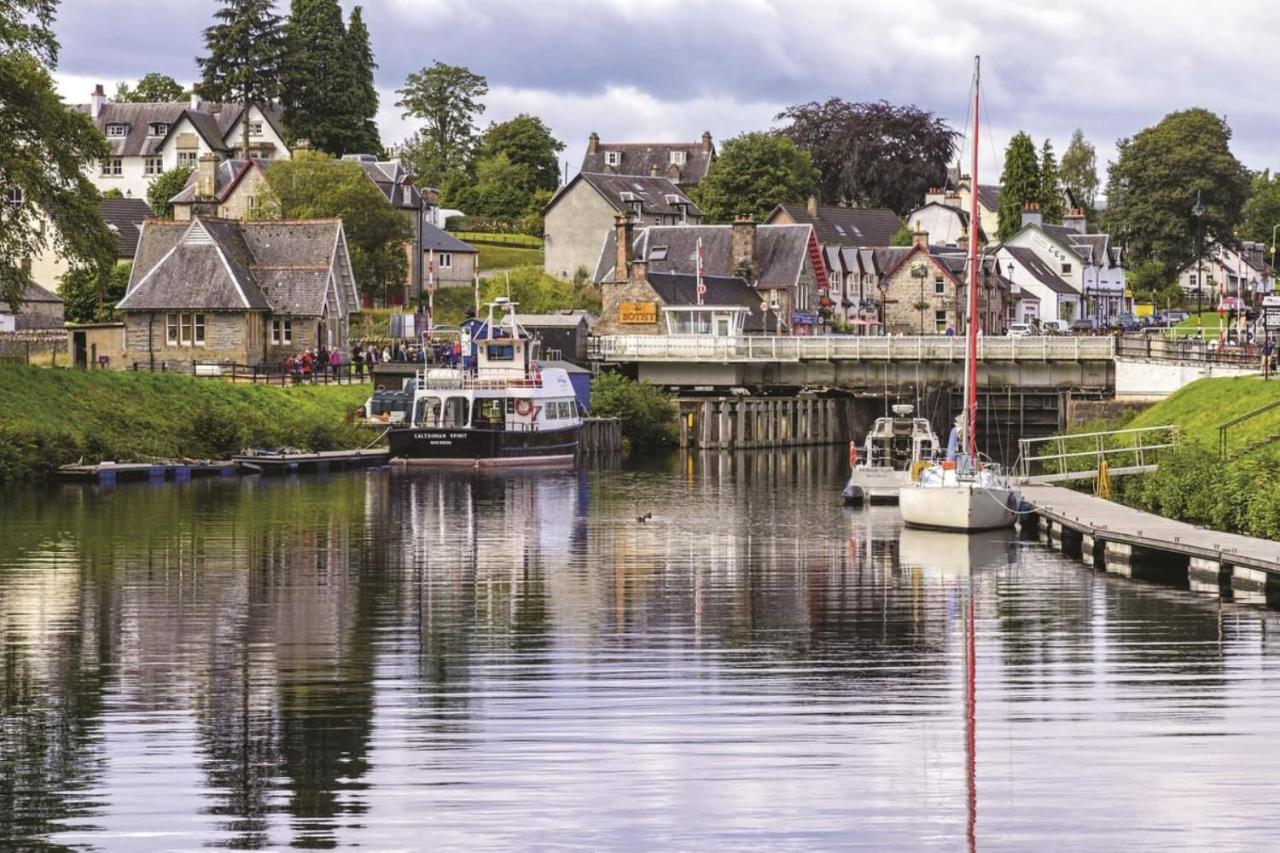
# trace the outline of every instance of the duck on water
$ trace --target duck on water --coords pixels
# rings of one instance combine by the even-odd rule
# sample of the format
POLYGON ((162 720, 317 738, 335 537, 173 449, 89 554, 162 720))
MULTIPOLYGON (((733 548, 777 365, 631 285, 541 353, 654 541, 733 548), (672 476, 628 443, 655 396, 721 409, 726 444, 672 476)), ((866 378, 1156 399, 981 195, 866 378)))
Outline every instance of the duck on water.
POLYGON ((476 360, 473 367, 423 369, 414 383, 413 402, 406 425, 390 429, 388 435, 393 465, 451 467, 572 466, 582 423, 573 386, 565 370, 539 366, 539 342, 531 338, 518 321, 515 303, 502 297, 489 305, 487 321, 475 331, 476 360))

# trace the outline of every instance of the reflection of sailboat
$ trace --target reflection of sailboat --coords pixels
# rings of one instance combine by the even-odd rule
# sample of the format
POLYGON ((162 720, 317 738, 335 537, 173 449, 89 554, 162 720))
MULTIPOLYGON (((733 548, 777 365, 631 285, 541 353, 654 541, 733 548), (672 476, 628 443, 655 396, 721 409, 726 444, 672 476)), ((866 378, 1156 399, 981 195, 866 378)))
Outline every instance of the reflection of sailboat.
POLYGON ((992 531, 971 535, 958 532, 903 528, 899 540, 899 565, 903 567, 918 568, 945 576, 967 576, 971 571, 1007 563, 1011 539, 1003 531, 992 531))

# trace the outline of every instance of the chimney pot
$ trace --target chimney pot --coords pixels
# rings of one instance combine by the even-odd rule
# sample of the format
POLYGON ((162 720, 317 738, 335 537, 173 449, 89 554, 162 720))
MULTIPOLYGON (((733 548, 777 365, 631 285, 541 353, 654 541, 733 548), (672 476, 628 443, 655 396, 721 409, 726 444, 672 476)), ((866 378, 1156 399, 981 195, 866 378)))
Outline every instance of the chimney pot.
POLYGON ((587 150, 588 154, 593 154, 597 153, 599 146, 599 137, 596 132, 592 132, 589 136, 587 150))
POLYGON ((633 259, 633 223, 629 213, 617 213, 615 217, 615 232, 616 252, 614 280, 621 282, 628 280, 633 259))
POLYGON ((216 173, 218 158, 213 153, 206 153, 199 158, 196 173, 195 194, 198 199, 205 200, 214 199, 216 192, 216 173))
POLYGON ((1033 224, 1040 227, 1043 223, 1043 218, 1039 203, 1029 202, 1024 205, 1021 223, 1023 227, 1033 224))
POLYGON ((704 131, 701 140, 703 150, 709 152, 712 148, 712 137, 709 131, 704 131))
POLYGON ((756 276, 756 224, 750 215, 739 214, 732 223, 731 242, 731 257, 734 274, 754 283, 756 276))
POLYGON ((816 196, 810 195, 807 200, 807 205, 806 203, 807 210, 810 216, 817 217, 818 207, 816 196))
POLYGON ((198 111, 202 108, 202 103, 199 91, 199 84, 197 83, 192 85, 189 106, 192 111, 198 111))
POLYGON ((96 84, 90 100, 90 112, 91 118, 96 119, 101 115, 102 108, 107 101, 105 94, 103 84, 96 84))

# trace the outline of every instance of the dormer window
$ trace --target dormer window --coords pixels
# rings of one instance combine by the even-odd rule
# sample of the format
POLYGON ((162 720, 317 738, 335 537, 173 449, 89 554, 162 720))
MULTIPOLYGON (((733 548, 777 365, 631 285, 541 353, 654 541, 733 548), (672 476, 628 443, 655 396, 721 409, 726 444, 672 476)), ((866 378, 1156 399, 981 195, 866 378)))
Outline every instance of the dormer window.
POLYGON ((127 136, 128 130, 128 125, 121 123, 110 123, 105 126, 105 135, 109 138, 119 138, 127 136))
POLYGON ((162 137, 168 134, 170 125, 168 123, 160 122, 154 122, 149 125, 148 132, 151 137, 162 137))
POLYGON ((682 150, 674 150, 670 152, 670 164, 680 166, 685 165, 687 156, 686 152, 682 150))
POLYGON ((655 246, 650 249, 649 256, 649 261, 661 261, 667 259, 668 250, 668 246, 655 246))
POLYGON ((608 166, 616 167, 620 165, 621 161, 621 152, 617 151, 607 151, 605 154, 605 161, 608 166))

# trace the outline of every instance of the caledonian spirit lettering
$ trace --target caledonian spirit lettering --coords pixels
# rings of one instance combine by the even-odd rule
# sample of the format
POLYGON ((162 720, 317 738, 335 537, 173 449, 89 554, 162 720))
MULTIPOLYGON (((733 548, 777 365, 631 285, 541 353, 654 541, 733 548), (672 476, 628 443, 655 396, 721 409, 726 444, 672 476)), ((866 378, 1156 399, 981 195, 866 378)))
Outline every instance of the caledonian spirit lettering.
POLYGON ((653 324, 657 322, 657 305, 653 303, 622 302, 619 306, 619 322, 623 324, 653 324))

